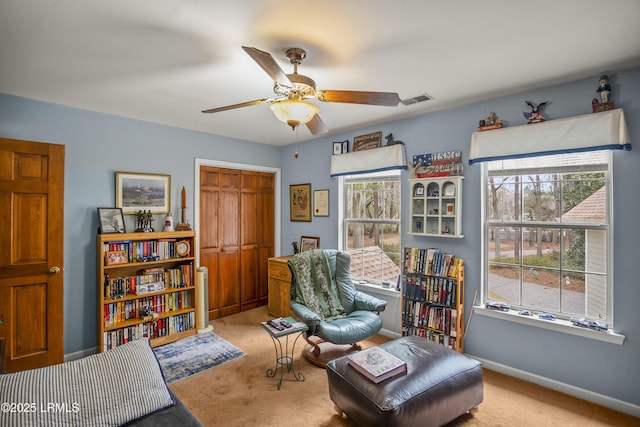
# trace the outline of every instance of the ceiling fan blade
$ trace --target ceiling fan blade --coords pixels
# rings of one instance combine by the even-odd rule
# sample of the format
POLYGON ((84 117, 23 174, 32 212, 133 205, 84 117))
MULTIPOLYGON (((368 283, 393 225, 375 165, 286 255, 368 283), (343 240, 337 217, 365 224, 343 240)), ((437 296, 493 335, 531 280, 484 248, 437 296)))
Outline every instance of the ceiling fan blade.
POLYGON ((317 99, 321 101, 328 102, 362 104, 388 106, 397 106, 401 101, 397 93, 385 92, 346 91, 338 90, 318 90, 316 94, 317 99))
POLYGON ((256 48, 243 46, 242 48, 257 62, 272 79, 275 82, 279 85, 289 87, 293 87, 293 84, 271 55, 267 52, 262 51, 256 48))
POLYGON ((305 124, 313 135, 320 135, 328 132, 328 128, 317 113, 310 121, 305 124))
POLYGON ((260 104, 271 101, 271 98, 265 98, 241 103, 215 108, 201 111, 204 113, 214 113, 234 109, 255 105, 260 104))

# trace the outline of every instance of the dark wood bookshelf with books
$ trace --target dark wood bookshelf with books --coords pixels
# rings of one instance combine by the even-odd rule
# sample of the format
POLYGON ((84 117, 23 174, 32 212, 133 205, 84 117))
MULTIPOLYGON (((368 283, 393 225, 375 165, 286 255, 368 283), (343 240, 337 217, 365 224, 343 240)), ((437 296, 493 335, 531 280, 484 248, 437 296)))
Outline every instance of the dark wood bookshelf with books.
POLYGON ((162 345, 196 333, 196 305, 194 256, 190 249, 194 247, 195 231, 188 231, 104 234, 97 234, 98 336, 98 351, 104 351, 136 339, 149 338, 152 346, 162 345), (180 251, 179 246, 189 248, 189 252, 180 251))
POLYGON ((464 260, 432 248, 423 249, 419 248, 404 248, 403 257, 402 293, 403 300, 402 307, 402 336, 417 335, 441 344, 462 353, 464 349, 463 317, 464 313, 464 260))

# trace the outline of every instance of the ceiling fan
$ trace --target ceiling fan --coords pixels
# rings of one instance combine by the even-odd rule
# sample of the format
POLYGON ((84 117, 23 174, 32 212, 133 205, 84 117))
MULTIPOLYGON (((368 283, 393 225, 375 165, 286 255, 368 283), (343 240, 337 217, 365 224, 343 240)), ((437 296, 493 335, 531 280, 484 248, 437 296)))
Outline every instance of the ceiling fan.
POLYGON ((270 108, 278 119, 288 124, 294 130, 300 124, 305 124, 313 135, 321 135, 329 130, 318 114, 319 108, 314 104, 305 100, 311 98, 325 102, 331 102, 388 106, 397 106, 400 101, 399 94, 390 92, 346 91, 342 90, 316 90, 315 82, 311 78, 298 73, 298 66, 306 56, 306 52, 300 48, 289 48, 284 53, 295 68, 292 74, 285 74, 271 55, 256 48, 243 46, 242 48, 255 60, 274 81, 274 92, 276 96, 272 98, 265 98, 201 111, 205 113, 213 113, 265 103, 269 103, 270 108))

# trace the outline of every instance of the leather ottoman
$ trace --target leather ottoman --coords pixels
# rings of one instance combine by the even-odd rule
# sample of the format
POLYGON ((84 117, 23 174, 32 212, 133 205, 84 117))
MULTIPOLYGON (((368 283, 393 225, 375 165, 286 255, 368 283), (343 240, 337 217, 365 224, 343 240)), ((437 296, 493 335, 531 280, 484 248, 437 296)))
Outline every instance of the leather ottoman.
POLYGON ((483 385, 482 370, 480 362, 424 338, 416 336, 409 336, 385 343, 379 346, 407 363, 407 372, 377 384, 372 382, 347 364, 347 355, 330 361, 327 366, 330 397, 338 409, 344 412, 355 424, 363 426, 440 426, 477 407, 483 401, 483 385))

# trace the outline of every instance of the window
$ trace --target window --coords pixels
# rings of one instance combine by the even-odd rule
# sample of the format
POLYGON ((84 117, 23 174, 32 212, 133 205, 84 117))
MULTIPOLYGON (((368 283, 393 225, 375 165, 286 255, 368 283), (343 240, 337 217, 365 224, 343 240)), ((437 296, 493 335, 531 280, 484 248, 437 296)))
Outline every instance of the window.
POLYGON ((610 151, 594 152, 503 160, 483 163, 484 197, 483 261, 484 265, 484 299, 505 302, 513 309, 552 313, 561 320, 579 316, 612 324, 612 280, 610 268, 612 242, 609 182, 611 158, 610 151))
POLYGON ((400 226, 401 211, 400 172, 396 171, 383 172, 340 177, 340 187, 342 192, 340 212, 342 216, 339 239, 342 249, 351 254, 351 277, 365 280, 370 283, 377 284, 389 281, 394 287, 400 273, 400 226))

